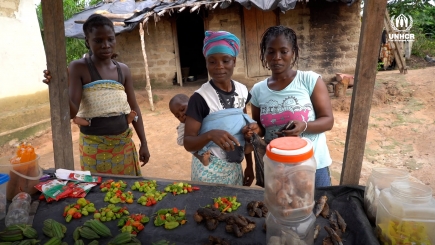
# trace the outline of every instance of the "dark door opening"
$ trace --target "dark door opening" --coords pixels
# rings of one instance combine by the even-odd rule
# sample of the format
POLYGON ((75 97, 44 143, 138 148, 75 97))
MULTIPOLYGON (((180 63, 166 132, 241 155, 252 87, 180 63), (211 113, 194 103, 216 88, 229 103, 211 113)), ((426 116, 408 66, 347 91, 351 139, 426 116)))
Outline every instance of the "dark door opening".
POLYGON ((192 13, 185 11, 178 15, 177 22, 177 31, 180 61, 183 81, 195 81, 201 79, 208 78, 205 59, 202 53, 203 41, 205 36, 204 33, 204 22, 200 14, 192 13), (191 78, 187 79, 190 75, 191 78))

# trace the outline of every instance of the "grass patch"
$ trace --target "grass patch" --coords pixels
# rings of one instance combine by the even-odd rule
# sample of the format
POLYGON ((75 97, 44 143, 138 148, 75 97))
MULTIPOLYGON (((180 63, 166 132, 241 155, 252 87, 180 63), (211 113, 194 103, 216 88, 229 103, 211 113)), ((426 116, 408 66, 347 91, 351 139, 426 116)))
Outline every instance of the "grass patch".
POLYGON ((411 110, 415 111, 419 111, 423 109, 425 104, 422 102, 418 100, 413 97, 414 98, 412 98, 408 101, 408 105, 406 107, 411 110))

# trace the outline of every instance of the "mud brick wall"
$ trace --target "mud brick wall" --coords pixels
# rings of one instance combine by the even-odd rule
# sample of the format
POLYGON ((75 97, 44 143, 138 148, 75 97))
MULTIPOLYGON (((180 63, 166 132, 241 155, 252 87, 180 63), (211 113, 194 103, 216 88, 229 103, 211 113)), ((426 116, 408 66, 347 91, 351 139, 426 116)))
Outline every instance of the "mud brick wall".
POLYGON ((245 46, 242 24, 242 6, 238 4, 232 4, 229 8, 223 9, 217 8, 213 11, 209 11, 208 25, 208 29, 214 31, 227 31, 232 33, 237 36, 240 40, 241 44, 239 53, 236 60, 236 66, 234 70, 233 77, 236 80, 242 81, 246 80, 245 57, 245 52, 244 54, 245 46))
MULTIPOLYGON (((325 1, 311 1, 307 4, 298 3, 296 8, 285 13, 279 12, 279 24, 293 28, 296 32, 300 49, 298 69, 303 70, 312 70, 321 74, 326 83, 334 79, 336 73, 343 73, 354 74, 356 63, 361 22, 360 13, 360 1, 350 6, 340 3, 332 3, 325 1)), ((175 62, 175 55, 171 25, 171 17, 164 15, 156 25, 151 18, 145 29, 145 42, 151 81, 154 83, 171 84, 176 71, 175 62)), ((237 59, 236 67, 234 71, 234 79, 248 83, 255 83, 263 78, 249 78, 246 71, 245 42, 244 38, 242 5, 233 4, 228 8, 223 10, 219 8, 208 12, 208 16, 205 20, 205 29, 212 30, 225 30, 233 33, 241 39, 241 49, 237 59)), ((141 87, 145 85, 145 71, 138 26, 132 32, 120 34, 117 38, 117 51, 119 55, 118 60, 125 63, 130 67, 134 82, 141 87)))
POLYGON ((3 17, 12 17, 14 16, 14 12, 18 10, 18 5, 19 7, 20 0, 0 0, 0 16, 3 17))
POLYGON ((345 73, 354 74, 356 63, 361 23, 360 10, 360 3, 356 2, 350 6, 340 3, 332 3, 325 1, 311 1, 307 4, 298 4, 296 8, 283 14, 280 14, 280 23, 294 29, 297 33, 300 50, 300 56, 298 69, 305 70, 312 70, 322 75, 324 80, 328 82, 335 78, 335 73, 345 73))
MULTIPOLYGON (((175 54, 172 34, 171 23, 169 19, 163 18, 155 24, 152 18, 144 28, 144 39, 150 76, 150 80, 154 83, 167 83, 171 82, 175 75, 176 70, 175 63, 175 54)), ((120 54, 118 60, 128 65, 131 71, 133 80, 136 85, 145 86, 146 78, 144 60, 140 39, 139 26, 130 32, 123 33, 117 37, 117 52, 120 54)))

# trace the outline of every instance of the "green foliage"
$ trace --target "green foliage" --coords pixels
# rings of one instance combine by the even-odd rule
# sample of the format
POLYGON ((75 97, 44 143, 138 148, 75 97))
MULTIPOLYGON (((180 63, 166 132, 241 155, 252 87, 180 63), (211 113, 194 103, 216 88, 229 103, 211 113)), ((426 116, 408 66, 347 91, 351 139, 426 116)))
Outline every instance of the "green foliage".
MULTIPOLYGON (((80 39, 66 37, 66 50, 67 64, 74 60, 82 57, 84 53, 89 52, 85 45, 84 40, 80 39)), ((85 0, 63 0, 63 4, 64 20, 71 18, 75 14, 79 12, 84 10, 86 6, 85 0)), ((40 28, 41 30, 41 35, 44 39, 43 29, 44 30, 42 14, 42 9, 41 5, 42 4, 38 5, 36 10, 40 28)), ((102 0, 90 0, 89 3, 90 6, 95 5, 102 0)))
POLYGON ((412 49, 412 54, 417 56, 420 57, 424 57, 427 55, 431 56, 429 57, 434 57, 435 55, 435 38, 431 38, 422 33, 416 33, 415 36, 415 41, 413 42, 412 49))
POLYGON ((431 56, 435 56, 435 6, 429 3, 429 0, 393 0, 388 2, 387 8, 391 16, 398 16, 399 14, 410 15, 413 20, 413 26, 411 31, 415 36, 415 40, 412 47, 412 54, 421 57, 423 57, 427 55, 431 56))

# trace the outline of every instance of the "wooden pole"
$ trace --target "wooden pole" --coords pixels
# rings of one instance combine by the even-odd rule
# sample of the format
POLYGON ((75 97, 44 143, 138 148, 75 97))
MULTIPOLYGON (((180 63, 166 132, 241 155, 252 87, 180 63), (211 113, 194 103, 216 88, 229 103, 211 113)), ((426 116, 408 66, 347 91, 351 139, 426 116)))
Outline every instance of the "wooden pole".
POLYGON ((173 19, 173 20, 171 24, 172 29, 173 41, 175 52, 176 74, 177 72, 177 82, 181 85, 179 86, 183 86, 183 83, 181 71, 181 66, 179 50, 178 41, 177 27, 176 23, 176 19, 173 19))
POLYGON ((363 21, 362 22, 355 76, 354 86, 348 123, 343 163, 341 175, 340 184, 359 184, 360 174, 361 172, 367 133, 368 124, 374 87, 375 83, 380 41, 383 27, 382 23, 385 15, 387 0, 378 0, 374 1, 364 1, 363 21))
POLYGON ((142 52, 143 54, 145 67, 146 77, 146 88, 147 94, 149 98, 149 102, 151 107, 151 111, 154 111, 155 109, 153 103, 153 97, 151 89, 151 86, 150 82, 148 65, 147 61, 147 57, 145 49, 144 35, 143 24, 144 23, 140 23, 140 31, 139 29, 141 40, 142 52))
POLYGON ((66 57, 65 36, 64 27, 63 2, 58 0, 41 0, 44 29, 45 48, 47 63, 47 68, 51 73, 52 78, 49 84, 49 94, 51 117, 52 139, 54 155, 55 169, 61 168, 74 170, 74 164, 69 107, 68 83, 66 57))

